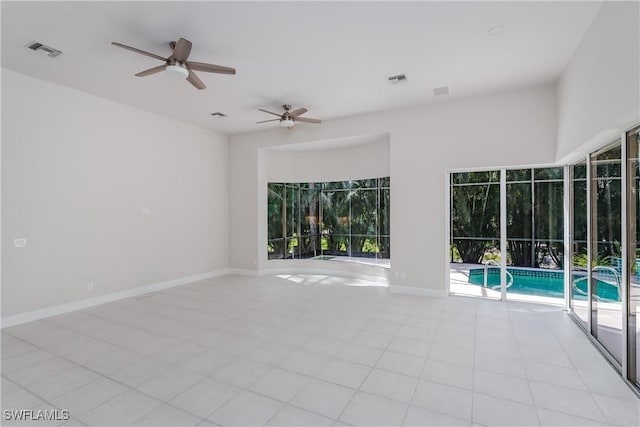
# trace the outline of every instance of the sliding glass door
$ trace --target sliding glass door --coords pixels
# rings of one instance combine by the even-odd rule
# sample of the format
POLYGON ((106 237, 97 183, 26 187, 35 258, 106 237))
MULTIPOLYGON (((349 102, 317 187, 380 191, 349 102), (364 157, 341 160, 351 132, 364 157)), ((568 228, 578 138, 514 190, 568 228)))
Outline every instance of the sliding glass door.
POLYGON ((639 321, 640 311, 640 180, 640 127, 628 132, 626 137, 627 149, 627 215, 628 231, 627 235, 628 249, 628 272, 626 285, 628 302, 628 359, 627 363, 628 369, 628 379, 640 387, 640 325, 639 321))
POLYGON ((451 173, 450 193, 450 292, 457 294, 500 298, 500 199, 500 170, 451 173))
POLYGON ((589 313, 588 288, 589 283, 588 264, 588 253, 587 232, 588 228, 587 183, 587 164, 585 160, 571 166, 570 170, 571 174, 570 179, 571 221, 570 219, 571 240, 570 244, 571 252, 569 300, 570 308, 584 329, 588 329, 589 313))
POLYGON ((591 332, 620 365, 622 361, 622 333, 623 325, 621 291, 622 263, 622 154, 620 142, 591 154, 591 181, 590 190, 591 204, 591 309, 592 313, 591 332))

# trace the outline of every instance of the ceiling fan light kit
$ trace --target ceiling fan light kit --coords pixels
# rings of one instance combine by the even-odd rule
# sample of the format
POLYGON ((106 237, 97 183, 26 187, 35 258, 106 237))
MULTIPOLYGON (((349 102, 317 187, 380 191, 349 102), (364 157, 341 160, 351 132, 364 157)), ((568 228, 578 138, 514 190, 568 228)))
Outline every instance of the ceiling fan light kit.
POLYGON ((295 121, 293 119, 289 118, 284 118, 286 119, 281 119, 279 123, 281 127, 291 128, 295 125, 295 121))
POLYGON ((189 75, 189 71, 186 67, 178 65, 168 65, 165 69, 166 74, 167 74, 173 78, 175 78, 186 79, 189 75))

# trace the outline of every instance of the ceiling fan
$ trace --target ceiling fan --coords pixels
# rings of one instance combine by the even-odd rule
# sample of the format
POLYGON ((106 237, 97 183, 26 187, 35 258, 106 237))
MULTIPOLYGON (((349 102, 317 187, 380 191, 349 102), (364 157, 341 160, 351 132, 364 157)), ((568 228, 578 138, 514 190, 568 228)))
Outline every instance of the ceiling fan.
POLYGON ((286 111, 282 114, 273 112, 263 109, 258 110, 272 115, 278 116, 280 118, 267 120, 257 122, 258 124, 263 123, 275 121, 279 121, 282 127, 292 128, 295 124, 295 122, 314 123, 321 123, 321 120, 310 118, 302 117, 300 116, 308 111, 306 108, 299 108, 293 111, 290 111, 292 106, 288 104, 285 104, 281 107, 286 111))
POLYGON ((134 75, 144 77, 164 71, 176 77, 184 78, 195 87, 198 89, 205 89, 206 87, 202 81, 197 77, 193 70, 213 73, 228 74, 234 75, 236 71, 234 68, 199 62, 187 61, 191 51, 192 43, 184 38, 180 38, 177 42, 170 42, 169 45, 174 52, 167 58, 116 42, 112 42, 112 45, 119 47, 147 56, 166 62, 165 64, 145 70, 134 75))

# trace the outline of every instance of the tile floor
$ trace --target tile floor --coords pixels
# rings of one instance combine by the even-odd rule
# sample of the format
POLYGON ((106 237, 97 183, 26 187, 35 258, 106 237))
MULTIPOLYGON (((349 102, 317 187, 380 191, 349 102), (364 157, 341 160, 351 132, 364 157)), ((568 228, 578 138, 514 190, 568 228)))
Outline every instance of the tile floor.
POLYGON ((30 422, 34 425, 148 426, 277 425, 283 426, 362 425, 407 426, 482 425, 547 426, 640 425, 640 402, 561 308, 455 297, 443 299, 395 295, 362 281, 323 276, 278 276, 255 278, 224 276, 2 330, 2 409, 67 409, 71 416, 69 422, 30 422))

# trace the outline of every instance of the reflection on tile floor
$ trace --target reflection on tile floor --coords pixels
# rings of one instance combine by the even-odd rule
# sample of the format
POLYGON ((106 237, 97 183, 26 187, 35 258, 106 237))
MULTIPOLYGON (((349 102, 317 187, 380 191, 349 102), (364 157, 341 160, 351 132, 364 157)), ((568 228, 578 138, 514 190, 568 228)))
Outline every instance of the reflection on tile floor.
POLYGON ((207 425, 545 425, 640 425, 640 402, 564 312, 558 307, 453 297, 443 299, 389 294, 386 288, 351 279, 312 275, 250 278, 234 276, 216 278, 2 330, 2 409, 69 410, 70 420, 17 422, 3 420, 2 425, 70 426, 74 425, 111 426, 115 425, 184 426, 207 425))

